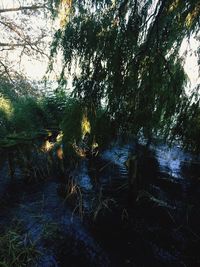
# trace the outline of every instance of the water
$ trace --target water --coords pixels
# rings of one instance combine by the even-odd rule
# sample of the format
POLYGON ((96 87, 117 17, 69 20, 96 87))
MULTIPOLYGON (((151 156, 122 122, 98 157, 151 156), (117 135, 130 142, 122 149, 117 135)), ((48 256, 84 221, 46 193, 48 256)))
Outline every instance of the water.
POLYGON ((192 156, 184 152, 178 147, 169 148, 165 145, 151 146, 152 151, 141 165, 145 170, 143 174, 149 176, 151 171, 148 164, 152 162, 152 156, 158 163, 158 174, 166 175, 169 179, 160 179, 149 180, 148 192, 156 198, 165 202, 172 209, 168 209, 157 206, 136 205, 134 209, 126 208, 127 190, 128 171, 125 163, 129 154, 135 147, 131 144, 115 144, 101 154, 94 162, 83 160, 73 174, 75 182, 80 187, 85 219, 81 221, 81 217, 74 211, 75 207, 57 193, 61 183, 56 177, 34 184, 26 185, 20 177, 20 172, 17 172, 15 179, 11 182, 7 174, 8 168, 7 163, 2 164, 0 172, 0 196, 4 201, 1 211, 0 220, 2 227, 9 224, 13 219, 22 220, 26 231, 33 240, 37 241, 38 247, 43 255, 38 262, 38 266, 51 267, 55 266, 64 267, 67 263, 69 267, 96 266, 108 267, 129 266, 160 267, 177 266, 197 267, 199 262, 198 255, 184 256, 191 250, 190 246, 195 235, 199 235, 197 226, 200 222, 199 216, 189 216, 189 226, 180 228, 182 224, 186 226, 186 205, 194 205, 197 193, 188 199, 188 193, 190 186, 189 182, 185 183, 186 177, 183 166, 192 160, 192 156), (47 228, 56 228, 55 232, 59 232, 58 237, 50 238, 50 244, 45 242, 45 233, 47 228), (95 211, 91 212, 94 207, 101 209, 95 222, 93 219, 95 211), (114 213, 111 212, 110 207, 114 208, 114 213), (190 232, 195 229, 195 233, 190 232))
POLYGON ((125 163, 133 147, 133 145, 129 144, 122 145, 118 144, 103 152, 101 157, 105 160, 112 162, 112 163, 117 165, 121 168, 123 169, 125 167, 125 163))
POLYGON ((157 147, 153 146, 150 148, 155 151, 156 159, 158 160, 160 168, 160 170, 172 176, 173 176, 174 179, 183 179, 182 170, 182 164, 185 163, 189 162, 191 161, 193 157, 189 153, 183 152, 181 148, 177 146, 171 147, 171 148, 166 145, 162 144, 164 145, 155 146, 157 147))
MULTIPOLYGON (((32 240, 37 242, 38 248, 43 255, 37 265, 42 267, 59 266, 65 266, 64 263, 58 264, 55 253, 51 248, 47 250, 44 243, 44 232, 46 227, 56 226, 62 234, 62 237, 66 240, 72 240, 74 246, 70 248, 70 253, 74 255, 78 254, 79 246, 82 248, 85 255, 85 260, 97 266, 108 265, 107 261, 107 257, 98 244, 87 230, 83 223, 77 215, 72 213, 72 210, 64 203, 63 199, 58 196, 57 189, 59 185, 59 181, 52 180, 29 186, 24 185, 20 179, 17 181, 13 181, 10 185, 9 189, 6 193, 8 196, 7 202, 11 202, 11 205, 1 211, 0 222, 1 226, 8 225, 14 219, 22 221, 25 228, 25 234, 28 234, 32 240)), ((66 255, 62 255, 63 259, 59 259, 61 262, 65 260, 66 255)), ((67 255, 70 265, 71 256, 67 255)), ((10 182, 8 177, 4 177, 4 181, 6 180, 10 182)), ((1 171, 5 172, 5 168, 1 171)), ((1 186, 2 184, 2 178, 1 180, 1 186)), ((62 248, 63 251, 66 248, 62 248)), ((4 195, 0 196, 3 198, 4 195)))

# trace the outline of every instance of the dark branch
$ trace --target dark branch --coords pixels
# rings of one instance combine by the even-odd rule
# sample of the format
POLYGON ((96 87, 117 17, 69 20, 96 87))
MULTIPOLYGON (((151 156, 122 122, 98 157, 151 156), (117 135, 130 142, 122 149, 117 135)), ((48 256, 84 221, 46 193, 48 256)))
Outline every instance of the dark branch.
POLYGON ((26 10, 35 10, 43 8, 48 8, 44 5, 33 5, 31 6, 23 6, 15 8, 10 8, 0 9, 0 13, 11 12, 21 11, 26 10))
POLYGON ((14 83, 12 79, 10 74, 9 69, 2 61, 0 61, 0 65, 4 68, 4 72, 0 74, 3 76, 5 74, 6 74, 11 83, 15 84, 14 83))
POLYGON ((12 48, 17 47, 22 47, 27 45, 27 43, 0 43, 0 47, 14 47, 12 48))

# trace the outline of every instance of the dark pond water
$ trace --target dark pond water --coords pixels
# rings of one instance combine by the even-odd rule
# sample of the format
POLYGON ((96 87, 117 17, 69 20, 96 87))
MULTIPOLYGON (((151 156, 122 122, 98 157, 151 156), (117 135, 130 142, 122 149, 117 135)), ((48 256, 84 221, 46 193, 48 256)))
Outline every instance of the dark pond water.
POLYGON ((177 147, 170 148, 165 145, 152 146, 147 152, 141 145, 141 157, 139 161, 139 170, 147 182, 134 205, 130 205, 128 195, 128 173, 125 163, 129 154, 134 151, 134 145, 118 143, 112 145, 94 160, 82 160, 76 170, 72 173, 73 178, 70 197, 59 192, 65 192, 66 186, 55 174, 44 181, 30 184, 24 183, 19 170, 16 171, 15 179, 11 180, 8 176, 8 168, 6 160, 1 160, 0 175, 0 222, 1 228, 5 228, 17 220, 22 222, 24 229, 24 234, 28 234, 36 243, 42 255, 33 266, 49 267, 58 266, 80 267, 85 266, 108 266, 167 267, 171 266, 196 267, 200 266, 200 166, 197 160, 177 147))

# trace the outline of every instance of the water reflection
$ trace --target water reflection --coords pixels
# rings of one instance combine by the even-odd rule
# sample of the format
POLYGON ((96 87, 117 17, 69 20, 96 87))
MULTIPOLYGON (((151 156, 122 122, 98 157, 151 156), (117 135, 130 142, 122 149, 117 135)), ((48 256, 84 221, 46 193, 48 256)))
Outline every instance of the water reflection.
POLYGON ((163 145, 156 146, 152 146, 151 149, 154 150, 154 151, 160 167, 160 171, 163 172, 164 172, 172 176, 176 179, 183 179, 182 172, 181 168, 183 163, 188 162, 192 160, 192 156, 188 153, 184 152, 183 151, 180 147, 176 146, 175 146, 171 148, 168 146, 163 144, 163 145))

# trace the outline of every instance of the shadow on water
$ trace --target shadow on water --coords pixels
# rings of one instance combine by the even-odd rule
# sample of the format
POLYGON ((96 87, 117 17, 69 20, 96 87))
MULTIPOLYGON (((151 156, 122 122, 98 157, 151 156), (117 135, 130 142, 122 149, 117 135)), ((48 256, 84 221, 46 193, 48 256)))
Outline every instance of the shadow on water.
POLYGON ((58 178, 50 178, 44 181, 26 185, 20 176, 18 171, 15 180, 11 181, 7 174, 8 168, 6 161, 1 165, 0 176, 0 185, 1 206, 0 223, 3 228, 14 219, 23 222, 24 234, 28 234, 35 241, 42 255, 35 266, 47 267, 60 266, 78 267, 87 266, 116 267, 120 266, 155 267, 195 267, 200 266, 200 257, 198 251, 200 244, 200 201, 199 182, 200 166, 197 160, 177 147, 170 148, 165 145, 155 145, 148 150, 141 145, 138 171, 145 183, 134 205, 130 205, 128 195, 128 171, 125 163, 130 153, 134 153, 135 146, 131 144, 124 144, 118 143, 111 146, 99 156, 92 160, 82 160, 73 174, 75 189, 80 193, 74 203, 70 203, 70 198, 61 197, 58 193, 61 183, 58 178))

